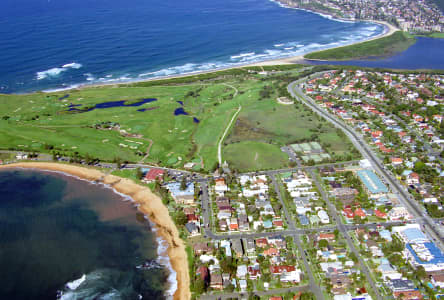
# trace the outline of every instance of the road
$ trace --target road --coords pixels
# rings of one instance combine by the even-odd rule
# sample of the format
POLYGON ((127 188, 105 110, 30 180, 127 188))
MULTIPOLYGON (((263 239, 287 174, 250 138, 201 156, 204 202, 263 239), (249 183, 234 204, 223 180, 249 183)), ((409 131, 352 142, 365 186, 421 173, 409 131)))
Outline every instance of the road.
MULTIPOLYGON (((301 286, 295 286, 287 288, 274 289, 266 291, 254 291, 250 293, 255 294, 259 296, 264 296, 282 294, 292 292, 306 291, 309 290, 309 286, 305 285, 301 286)), ((242 299, 248 299, 249 293, 250 292, 243 292, 239 293, 237 292, 235 293, 212 294, 206 294, 201 296, 200 299, 204 300, 221 299, 239 299, 239 297, 242 299)))
POLYGON ((356 132, 337 118, 325 110, 317 106, 314 100, 304 94, 298 86, 304 79, 289 83, 288 91, 294 98, 301 101, 325 119, 344 132, 350 139, 355 146, 361 153, 366 158, 371 162, 375 170, 385 182, 389 183, 392 190, 394 192, 398 195, 401 202, 415 218, 420 223, 424 225, 424 229, 431 237, 437 241, 437 246, 441 248, 444 252, 444 247, 443 243, 444 239, 434 223, 433 219, 428 216, 424 208, 420 207, 410 194, 409 195, 401 184, 387 172, 385 168, 377 156, 356 132))
MULTIPOLYGON (((324 296, 319 285, 316 282, 304 251, 298 234, 293 234, 294 241, 296 246, 297 246, 302 258, 309 280, 310 290, 314 293, 317 300, 323 300, 324 296)), ((296 227, 294 221, 289 213, 286 205, 282 197, 279 184, 276 179, 274 175, 272 175, 271 178, 272 181, 279 200, 281 202, 282 206, 285 216, 285 218, 289 227, 291 231, 296 231, 296 227)))
POLYGON ((376 295, 377 299, 381 300, 383 299, 374 281, 370 275, 370 273, 362 258, 361 254, 359 252, 356 248, 348 232, 347 228, 343 223, 341 218, 338 214, 334 205, 330 201, 324 189, 318 179, 315 173, 311 169, 309 172, 312 179, 315 184, 323 199, 327 204, 328 209, 331 216, 333 216, 333 220, 337 225, 340 232, 344 237, 347 243, 349 248, 357 257, 362 271, 365 275, 369 284, 376 295))

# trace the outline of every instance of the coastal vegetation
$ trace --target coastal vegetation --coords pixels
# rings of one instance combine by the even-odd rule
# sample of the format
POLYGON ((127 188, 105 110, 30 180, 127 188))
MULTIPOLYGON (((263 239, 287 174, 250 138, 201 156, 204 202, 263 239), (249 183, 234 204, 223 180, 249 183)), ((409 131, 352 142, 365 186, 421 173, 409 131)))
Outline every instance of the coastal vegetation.
POLYGON ((2 150, 9 150, 52 154, 54 159, 69 157, 74 163, 84 160, 93 163, 101 161, 118 163, 139 162, 181 168, 188 162, 194 162, 193 170, 210 171, 217 167, 217 144, 237 108, 242 104, 242 110, 224 142, 222 149, 222 158, 228 162, 232 168, 239 170, 263 169, 288 166, 289 160, 279 148, 292 142, 317 140, 329 136, 329 145, 326 150, 339 154, 348 151, 346 138, 340 136, 313 113, 298 103, 287 107, 277 103, 276 97, 288 96, 286 88, 290 82, 313 72, 325 69, 325 67, 302 67, 298 65, 265 67, 266 75, 260 73, 263 69, 256 67, 235 69, 186 77, 112 86, 91 87, 61 92, 49 93, 17 94, 0 95, 0 138, 2 150))
POLYGON ((422 36, 434 38, 444 38, 444 33, 442 32, 433 32, 435 33, 423 34, 417 36, 422 36))
POLYGON ((344 60, 359 59, 375 57, 387 57, 406 50, 416 42, 416 38, 406 32, 398 31, 389 36, 361 43, 354 44, 349 46, 339 47, 331 49, 310 53, 303 57, 307 59, 326 60, 344 60))

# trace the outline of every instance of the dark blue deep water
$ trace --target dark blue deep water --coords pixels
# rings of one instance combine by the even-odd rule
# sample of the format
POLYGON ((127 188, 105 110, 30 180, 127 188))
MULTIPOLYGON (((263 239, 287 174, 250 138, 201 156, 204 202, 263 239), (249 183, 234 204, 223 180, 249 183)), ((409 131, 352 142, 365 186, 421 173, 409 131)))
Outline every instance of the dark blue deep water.
POLYGON ((0 4, 0 92, 6 93, 65 88, 79 84, 128 81, 222 68, 234 65, 300 54, 319 49, 350 43, 380 34, 385 30, 382 26, 364 22, 354 23, 334 21, 313 13, 280 7, 277 3, 266 0, 193 0, 189 1, 171 0, 2 0, 0 4))
MULTIPOLYGON (((435 69, 444 70, 444 39, 418 37, 416 43, 405 51, 387 58, 370 60, 365 59, 361 60, 339 61, 329 61, 328 64, 339 65, 349 65, 365 67, 391 68, 396 69, 408 69, 412 70, 417 69, 435 69)), ((325 64, 325 62, 313 61, 307 61, 307 63, 314 64, 325 64)))
POLYGON ((140 216, 136 217, 136 211, 131 205, 109 189, 73 178, 52 173, 29 171, 0 171, 0 276, 1 280, 0 299, 14 300, 19 299, 48 300, 57 298, 57 291, 64 291, 63 299, 141 299, 163 299, 167 273, 162 269, 141 270, 134 267, 150 259, 155 259, 157 255, 155 239, 147 223, 140 216), (70 290, 64 285, 83 276, 87 275, 85 280, 76 290, 70 290))

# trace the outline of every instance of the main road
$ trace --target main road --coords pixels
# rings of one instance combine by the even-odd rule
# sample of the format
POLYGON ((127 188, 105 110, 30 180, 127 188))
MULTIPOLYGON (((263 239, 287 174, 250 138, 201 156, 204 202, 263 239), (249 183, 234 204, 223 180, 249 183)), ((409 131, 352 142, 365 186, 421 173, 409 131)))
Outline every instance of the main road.
POLYGON ((388 173, 379 159, 376 155, 356 132, 351 128, 331 114, 317 105, 314 100, 309 97, 302 92, 298 85, 307 79, 302 79, 291 83, 290 83, 287 89, 291 96, 305 104, 325 119, 344 132, 350 139, 355 146, 361 153, 366 158, 371 162, 374 168, 385 181, 389 183, 393 191, 397 193, 400 200, 404 205, 413 215, 419 223, 421 223, 426 232, 435 240, 440 248, 444 249, 443 243, 444 239, 441 234, 436 228, 433 219, 428 216, 424 208, 420 207, 416 201, 409 195, 401 184, 388 173))

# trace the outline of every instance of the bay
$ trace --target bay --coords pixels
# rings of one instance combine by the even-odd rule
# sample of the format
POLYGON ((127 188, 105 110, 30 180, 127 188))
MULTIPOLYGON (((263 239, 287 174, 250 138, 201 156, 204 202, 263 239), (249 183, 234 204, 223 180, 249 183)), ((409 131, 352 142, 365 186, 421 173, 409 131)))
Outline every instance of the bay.
POLYGON ((157 245, 149 223, 140 215, 132 205, 110 189, 71 177, 54 173, 37 171, 9 170, 0 172, 0 277, 2 281, 0 292, 0 299, 56 299, 58 292, 63 291, 62 299, 163 299, 165 291, 168 287, 167 279, 168 271, 163 268, 139 269, 135 266, 157 259, 157 245), (65 287, 68 282, 72 283, 84 275, 85 279, 75 290, 65 287))

